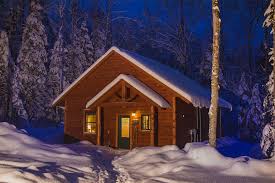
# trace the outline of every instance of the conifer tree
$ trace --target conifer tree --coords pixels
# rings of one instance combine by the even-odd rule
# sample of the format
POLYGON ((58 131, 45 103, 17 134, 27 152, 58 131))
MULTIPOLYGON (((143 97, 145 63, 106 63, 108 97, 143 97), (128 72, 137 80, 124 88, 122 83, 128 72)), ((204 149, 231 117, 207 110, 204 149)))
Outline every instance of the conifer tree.
POLYGON ((17 74, 19 85, 19 95, 22 101, 24 107, 27 113, 28 119, 30 121, 39 119, 44 117, 45 113, 45 107, 48 100, 46 93, 46 89, 45 85, 46 79, 47 74, 45 65, 47 62, 47 53, 46 49, 47 43, 47 37, 44 25, 42 23, 42 19, 41 15, 42 7, 37 2, 33 1, 31 3, 31 13, 27 18, 23 34, 22 40, 22 44, 17 61, 18 67, 18 76, 17 74))
POLYGON ((84 62, 83 63, 83 67, 85 71, 90 65, 94 63, 94 50, 93 45, 88 29, 87 24, 87 20, 84 20, 81 25, 80 31, 80 35, 79 36, 81 40, 81 46, 84 52, 85 58, 84 62))
POLYGON ((253 87, 252 91, 252 95, 249 101, 249 109, 247 113, 246 120, 246 125, 250 131, 251 140, 252 139, 253 139, 258 142, 261 137, 261 131, 263 127, 263 112, 264 114, 263 108, 261 96, 258 83, 256 83, 253 87))
POLYGON ((9 67, 11 57, 9 49, 9 45, 8 36, 6 32, 2 31, 0 33, 0 121, 3 121, 7 119, 9 110, 9 103, 10 91, 9 93, 10 85, 10 79, 9 74, 10 76, 9 67))
POLYGON ((274 76, 275 72, 275 0, 271 0, 269 5, 265 13, 266 18, 264 22, 264 26, 267 27, 271 27, 271 31, 273 38, 273 46, 272 50, 270 54, 271 56, 270 60, 272 67, 272 71, 269 77, 269 81, 267 83, 267 95, 264 102, 264 105, 267 112, 265 113, 270 114, 270 120, 264 128, 262 137, 261 146, 264 154, 269 157, 274 155, 275 149, 275 86, 274 88, 275 78, 274 76))
POLYGON ((47 112, 48 110, 47 118, 54 121, 58 121, 59 119, 59 110, 53 108, 51 105, 53 101, 64 89, 65 81, 64 70, 66 51, 67 51, 64 44, 63 32, 64 22, 64 16, 65 2, 61 1, 59 1, 58 7, 57 7, 60 20, 59 26, 59 30, 56 41, 55 41, 53 49, 51 49, 50 54, 50 60, 49 71, 47 79, 47 83, 48 93, 50 100, 48 103, 48 107, 47 112))
POLYGON ((66 50, 67 48, 66 61, 64 70, 64 74, 66 79, 66 86, 73 82, 76 78, 82 74, 84 70, 84 65, 86 65, 86 58, 83 47, 82 46, 82 38, 80 37, 81 33, 81 31, 79 27, 79 19, 80 14, 78 9, 78 5, 77 1, 73 0, 72 3, 71 8, 72 26, 70 38, 70 44, 67 45, 66 50))

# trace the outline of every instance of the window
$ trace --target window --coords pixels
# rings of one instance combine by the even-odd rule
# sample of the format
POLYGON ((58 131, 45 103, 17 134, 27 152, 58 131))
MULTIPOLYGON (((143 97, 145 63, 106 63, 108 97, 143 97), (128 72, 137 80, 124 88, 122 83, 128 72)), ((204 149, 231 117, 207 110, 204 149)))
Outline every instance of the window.
POLYGON ((141 118, 141 130, 150 130, 151 129, 150 126, 150 116, 148 115, 142 115, 141 118))
POLYGON ((96 134, 96 114, 94 111, 93 113, 89 112, 90 113, 86 113, 85 129, 86 134, 87 133, 96 134))

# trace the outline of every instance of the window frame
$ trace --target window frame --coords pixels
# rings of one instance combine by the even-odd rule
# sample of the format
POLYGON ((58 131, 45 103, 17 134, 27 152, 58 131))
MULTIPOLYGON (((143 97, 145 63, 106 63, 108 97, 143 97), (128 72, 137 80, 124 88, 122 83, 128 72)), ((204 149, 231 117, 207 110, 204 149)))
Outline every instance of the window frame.
POLYGON ((97 115, 95 111, 85 111, 84 120, 84 126, 83 130, 84 134, 95 135, 97 134, 97 115), (88 123, 91 124, 92 127, 94 123, 95 128, 95 132, 88 132, 87 129, 87 125, 88 123), (95 121, 93 122, 87 122, 87 116, 89 115, 95 115, 95 121))
POLYGON ((149 114, 142 114, 141 117, 140 121, 141 125, 140 124, 141 131, 146 132, 151 131, 151 118, 149 114), (148 121, 149 125, 148 126, 149 128, 144 129, 143 126, 144 128, 143 123, 143 118, 144 116, 148 116, 148 121))

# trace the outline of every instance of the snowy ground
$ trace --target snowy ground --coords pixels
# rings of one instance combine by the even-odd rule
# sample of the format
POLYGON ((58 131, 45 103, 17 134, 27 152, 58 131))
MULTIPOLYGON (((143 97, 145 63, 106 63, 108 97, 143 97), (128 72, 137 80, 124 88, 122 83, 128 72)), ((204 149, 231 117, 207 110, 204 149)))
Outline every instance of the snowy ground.
POLYGON ((27 135, 25 131, 16 130, 15 127, 5 123, 0 123, 0 182, 8 182, 12 183, 21 182, 37 182, 41 183, 46 182, 116 182, 117 173, 113 169, 111 162, 114 157, 117 153, 122 153, 119 151, 115 152, 109 148, 99 147, 93 145, 87 142, 83 142, 75 144, 61 145, 52 145, 44 143, 27 135))
POLYGON ((115 150, 106 147, 94 146, 88 142, 84 142, 73 144, 48 144, 54 142, 56 138, 60 137, 61 129, 38 129, 18 130, 13 126, 6 123, 0 123, 0 182, 7 182, 11 183, 24 182, 88 182, 170 182, 245 182, 275 182, 275 161, 261 160, 252 159, 248 157, 230 158, 223 155, 234 157, 241 155, 245 155, 255 152, 255 145, 238 141, 237 139, 229 138, 220 139, 218 148, 222 155, 213 148, 201 143, 187 145, 183 151, 174 146, 154 147, 137 148, 131 151, 115 150), (45 132, 52 135, 45 136, 45 132), (31 137, 30 135, 37 137, 35 138, 31 137))
POLYGON ((155 183, 164 182, 170 183, 179 182, 235 182, 233 183, 241 182, 257 182, 261 183, 266 182, 275 182, 275 161, 259 160, 252 159, 248 157, 230 158, 223 156, 213 148, 203 143, 193 143, 185 146, 184 150, 180 150, 176 146, 152 147, 146 147, 132 150, 125 155, 115 159, 113 162, 116 170, 120 172, 120 176, 126 181, 133 182, 157 182, 155 183))

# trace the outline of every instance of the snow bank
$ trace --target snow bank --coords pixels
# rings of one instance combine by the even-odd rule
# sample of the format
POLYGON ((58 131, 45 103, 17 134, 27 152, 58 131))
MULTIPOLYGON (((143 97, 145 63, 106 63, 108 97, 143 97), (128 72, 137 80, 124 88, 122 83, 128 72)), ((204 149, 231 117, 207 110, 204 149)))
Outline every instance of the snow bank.
POLYGON ((69 149, 62 146, 45 144, 29 136, 28 135, 25 130, 20 130, 16 129, 16 127, 5 122, 1 122, 3 123, 0 123, 0 152, 5 154, 20 155, 28 157, 34 157, 39 158, 48 159, 48 161, 54 160, 57 158, 72 158, 72 155, 75 160, 84 158, 83 157, 79 157, 76 153, 69 149))
POLYGON ((125 155, 117 158, 112 162, 117 171, 121 172, 121 175, 128 176, 127 182, 149 182, 153 181, 166 182, 181 182, 184 180, 189 180, 188 177, 194 181, 199 177, 203 179, 201 176, 208 174, 211 179, 210 182, 216 181, 229 180, 233 177, 241 182, 245 179, 251 178, 256 179, 260 178, 269 179, 275 181, 275 161, 255 160, 247 157, 231 158, 225 157, 222 155, 215 149, 204 143, 188 143, 182 151, 176 146, 152 147, 136 148, 125 155))
POLYGON ((0 123, 0 182, 19 183, 29 183, 38 182, 40 183, 47 182, 105 182, 110 179, 110 182, 115 182, 111 162, 113 155, 109 153, 104 149, 99 149, 99 147, 87 142, 84 142, 73 144, 54 145, 46 144, 29 136, 25 130, 17 130, 14 126, 4 122, 0 123))

